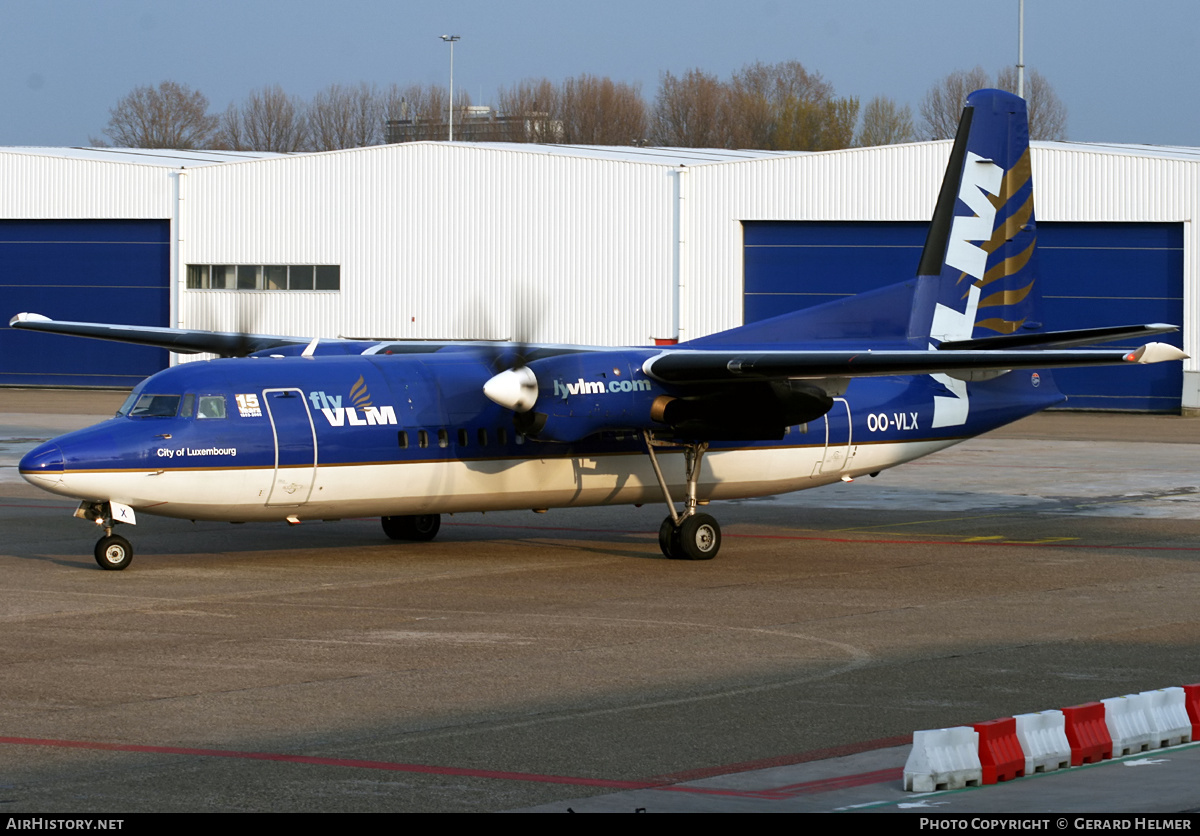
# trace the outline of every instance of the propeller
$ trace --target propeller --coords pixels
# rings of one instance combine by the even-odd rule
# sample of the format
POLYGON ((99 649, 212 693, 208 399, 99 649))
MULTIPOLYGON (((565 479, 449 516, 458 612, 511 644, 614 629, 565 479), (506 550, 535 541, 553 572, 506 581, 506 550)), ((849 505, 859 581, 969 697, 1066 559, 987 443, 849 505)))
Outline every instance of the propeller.
MULTIPOLYGON (((489 365, 498 372, 484 384, 483 391, 486 397, 517 414, 516 419, 532 410, 538 395, 538 380, 528 365, 537 351, 531 340, 536 334, 541 315, 541 305, 522 304, 518 302, 512 314, 512 326, 507 340, 483 346, 483 351, 489 355, 489 365)), ((491 311, 485 311, 476 315, 476 321, 485 322, 491 319, 491 311)), ((518 299, 526 294, 516 293, 518 299)), ((523 422, 518 420, 518 430, 523 422)), ((495 329, 489 328, 490 332, 495 333, 495 329)))

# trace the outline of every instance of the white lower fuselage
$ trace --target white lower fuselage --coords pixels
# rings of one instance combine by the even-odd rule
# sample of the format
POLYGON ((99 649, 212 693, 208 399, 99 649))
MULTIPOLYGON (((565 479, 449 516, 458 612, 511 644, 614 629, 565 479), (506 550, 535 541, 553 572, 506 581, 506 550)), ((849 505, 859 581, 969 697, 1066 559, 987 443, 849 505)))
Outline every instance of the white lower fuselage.
MULTIPOLYGON (((290 467, 165 468, 161 470, 71 471, 26 476, 39 487, 74 498, 117 501, 144 513, 188 519, 241 521, 332 518, 656 503, 664 499, 645 449, 621 453, 528 458, 446 459, 411 462, 342 464, 290 467)), ((697 492, 700 501, 745 498, 796 491, 892 467, 949 447, 960 439, 937 439, 920 441, 855 444, 808 443, 713 450, 704 455, 697 492)), ((680 501, 685 495, 684 454, 668 447, 657 454, 672 497, 680 501)))

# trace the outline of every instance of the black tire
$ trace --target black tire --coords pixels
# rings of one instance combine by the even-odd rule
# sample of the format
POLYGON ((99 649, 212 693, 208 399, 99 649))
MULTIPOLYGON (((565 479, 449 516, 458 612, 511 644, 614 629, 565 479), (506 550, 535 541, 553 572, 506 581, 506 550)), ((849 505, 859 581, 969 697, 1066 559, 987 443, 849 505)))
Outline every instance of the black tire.
POLYGON ((671 516, 667 516, 660 527, 659 534, 659 541, 660 549, 666 558, 675 559, 679 559, 681 556, 679 552, 679 544, 678 531, 671 516))
POLYGON ((715 557, 719 551, 721 542, 720 526, 714 518, 706 514, 695 514, 685 519, 678 530, 679 555, 681 559, 699 560, 709 560, 715 557))
POLYGON ((96 544, 94 551, 95 560, 102 569, 116 571, 125 569, 132 562, 133 552, 132 547, 128 540, 118 535, 108 535, 100 539, 96 544))
POLYGON ((381 518, 381 522, 384 532, 390 539, 399 540, 424 542, 433 540, 436 536, 440 529, 440 515, 435 514, 428 515, 386 516, 381 518))

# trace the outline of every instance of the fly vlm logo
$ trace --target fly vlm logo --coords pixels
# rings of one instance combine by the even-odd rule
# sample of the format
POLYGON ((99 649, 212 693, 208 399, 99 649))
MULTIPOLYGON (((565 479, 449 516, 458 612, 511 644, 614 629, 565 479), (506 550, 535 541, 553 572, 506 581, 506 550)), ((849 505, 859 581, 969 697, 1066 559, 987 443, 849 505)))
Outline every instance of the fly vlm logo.
POLYGON ((361 376, 351 388, 347 398, 350 405, 342 406, 342 395, 331 395, 322 390, 309 392, 308 397, 314 408, 322 413, 332 427, 355 426, 392 425, 398 424, 393 406, 374 406, 363 377, 361 376))
POLYGON ((647 380, 611 380, 606 382, 602 381, 585 381, 581 376, 577 382, 568 383, 562 382, 558 379, 554 379, 554 396, 566 400, 569 395, 590 394, 603 394, 625 392, 651 391, 651 383, 647 380))

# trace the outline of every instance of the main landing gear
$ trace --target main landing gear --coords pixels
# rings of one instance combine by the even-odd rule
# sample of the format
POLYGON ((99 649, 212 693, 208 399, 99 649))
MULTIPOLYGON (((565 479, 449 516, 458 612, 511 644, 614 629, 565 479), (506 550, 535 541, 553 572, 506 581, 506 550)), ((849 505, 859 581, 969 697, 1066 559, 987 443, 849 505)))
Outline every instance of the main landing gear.
POLYGON ((712 516, 697 512, 697 485, 703 456, 708 448, 708 442, 682 443, 666 442, 655 439, 649 431, 643 431, 648 453, 670 513, 660 526, 659 535, 660 548, 665 556, 672 559, 709 560, 717 555, 721 542, 721 527, 712 516), (657 459, 655 447, 682 446, 685 452, 687 491, 684 512, 677 513, 657 459))
POLYGON ((433 540, 440 528, 440 515, 436 514, 426 515, 394 516, 386 516, 381 518, 381 522, 384 533, 391 539, 424 542, 433 540))

